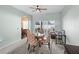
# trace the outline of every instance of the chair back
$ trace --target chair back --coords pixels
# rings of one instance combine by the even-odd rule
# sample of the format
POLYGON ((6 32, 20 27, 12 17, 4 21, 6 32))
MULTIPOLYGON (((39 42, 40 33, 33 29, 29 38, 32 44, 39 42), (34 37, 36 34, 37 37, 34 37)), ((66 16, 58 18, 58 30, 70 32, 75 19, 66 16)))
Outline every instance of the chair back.
POLYGON ((36 45, 37 41, 37 40, 34 35, 30 30, 27 30, 27 40, 30 45, 36 45))

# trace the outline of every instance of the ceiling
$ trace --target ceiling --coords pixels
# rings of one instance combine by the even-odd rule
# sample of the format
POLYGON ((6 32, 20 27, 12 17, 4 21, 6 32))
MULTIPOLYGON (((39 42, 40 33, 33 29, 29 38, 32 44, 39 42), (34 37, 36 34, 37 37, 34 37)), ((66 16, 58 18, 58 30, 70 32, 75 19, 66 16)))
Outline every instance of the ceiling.
MULTIPOLYGON (((47 8, 47 10, 42 10, 41 13, 43 14, 50 13, 54 13, 61 12, 63 10, 64 6, 65 5, 38 5, 42 8, 47 8)), ((34 10, 29 8, 32 7, 37 7, 34 5, 12 5, 12 7, 16 8, 22 11, 24 11, 24 12, 29 14, 32 15, 36 14, 37 13, 32 11, 34 10)))

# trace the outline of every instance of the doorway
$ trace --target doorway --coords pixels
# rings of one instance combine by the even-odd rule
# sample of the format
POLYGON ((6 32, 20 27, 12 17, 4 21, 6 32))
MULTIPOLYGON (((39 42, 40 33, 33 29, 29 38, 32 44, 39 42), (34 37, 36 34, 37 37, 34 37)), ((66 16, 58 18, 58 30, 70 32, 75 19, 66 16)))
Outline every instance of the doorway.
POLYGON ((21 38, 23 38, 27 37, 27 29, 29 29, 29 20, 27 16, 22 16, 21 19, 21 38))
POLYGON ((22 16, 21 19, 21 28, 25 29, 29 29, 29 21, 27 16, 22 16))

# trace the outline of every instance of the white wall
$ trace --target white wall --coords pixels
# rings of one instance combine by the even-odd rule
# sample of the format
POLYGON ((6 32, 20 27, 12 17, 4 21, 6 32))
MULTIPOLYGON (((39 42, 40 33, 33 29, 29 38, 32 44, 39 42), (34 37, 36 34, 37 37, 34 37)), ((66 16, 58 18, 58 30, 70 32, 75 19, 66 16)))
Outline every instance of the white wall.
POLYGON ((76 45, 78 45, 79 47, 79 6, 67 6, 63 11, 63 15, 62 13, 63 19, 62 17, 63 25, 63 29, 65 29, 67 37, 67 44, 76 45))
POLYGON ((4 45, 8 44, 14 41, 21 40, 21 16, 29 16, 29 15, 24 13, 24 12, 18 10, 10 6, 0 6, 0 40, 2 40, 0 43, 0 47, 4 45))

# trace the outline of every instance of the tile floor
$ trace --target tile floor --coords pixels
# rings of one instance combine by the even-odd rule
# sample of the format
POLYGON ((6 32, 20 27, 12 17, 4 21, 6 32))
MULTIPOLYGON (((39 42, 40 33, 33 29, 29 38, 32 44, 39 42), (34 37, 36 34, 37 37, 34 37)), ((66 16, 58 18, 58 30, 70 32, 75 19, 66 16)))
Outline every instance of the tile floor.
POLYGON ((31 52, 31 54, 64 54, 64 50, 65 50, 63 45, 55 44, 55 40, 53 39, 51 39, 51 47, 50 51, 47 45, 41 45, 43 46, 36 51, 34 52, 31 52))

